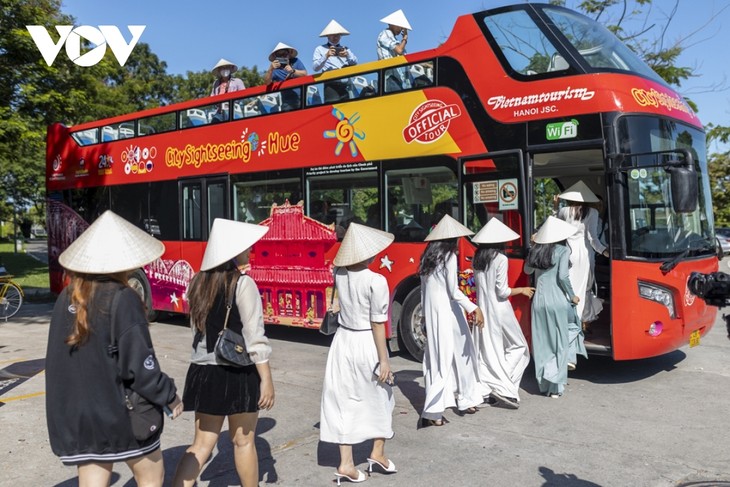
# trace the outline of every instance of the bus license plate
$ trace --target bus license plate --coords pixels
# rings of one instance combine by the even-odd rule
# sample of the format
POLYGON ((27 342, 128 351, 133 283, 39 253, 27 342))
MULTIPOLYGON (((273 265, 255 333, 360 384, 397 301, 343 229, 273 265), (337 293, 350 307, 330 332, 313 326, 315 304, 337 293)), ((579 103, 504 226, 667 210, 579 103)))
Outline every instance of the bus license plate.
POLYGON ((700 330, 696 330, 690 333, 689 345, 690 347, 694 347, 700 344, 700 330))

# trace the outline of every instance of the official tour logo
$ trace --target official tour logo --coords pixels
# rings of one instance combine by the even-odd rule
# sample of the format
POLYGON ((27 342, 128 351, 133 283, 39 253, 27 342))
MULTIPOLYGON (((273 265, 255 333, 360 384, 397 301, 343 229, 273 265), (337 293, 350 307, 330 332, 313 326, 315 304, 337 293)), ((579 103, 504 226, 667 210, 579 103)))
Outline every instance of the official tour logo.
POLYGON ((426 144, 435 142, 439 139, 447 132, 452 120, 459 117, 461 113, 459 106, 455 104, 448 105, 440 100, 429 100, 419 105, 412 113, 410 119, 410 123, 404 128, 402 133, 404 140, 408 143, 415 141, 426 144))
POLYGON ((127 43, 118 27, 109 25, 101 25, 97 28, 92 26, 84 25, 76 27, 69 25, 54 26, 60 39, 55 43, 44 26, 36 25, 28 25, 26 27, 48 66, 52 65, 64 45, 68 57, 74 64, 84 67, 89 67, 98 64, 106 53, 107 44, 121 66, 125 64, 132 51, 137 44, 146 27, 142 25, 131 25, 127 27, 132 36, 131 42, 127 43), (81 54, 82 38, 95 47, 81 54))

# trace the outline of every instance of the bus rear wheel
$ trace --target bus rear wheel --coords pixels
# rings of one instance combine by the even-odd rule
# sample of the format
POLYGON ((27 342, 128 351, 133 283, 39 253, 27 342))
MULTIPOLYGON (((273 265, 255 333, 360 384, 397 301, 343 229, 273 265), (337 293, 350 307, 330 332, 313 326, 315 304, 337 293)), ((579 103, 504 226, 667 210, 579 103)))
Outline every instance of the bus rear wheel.
POLYGON ((399 335, 406 349, 413 358, 422 362, 426 343, 426 336, 424 335, 422 325, 423 321, 420 286, 408 294, 403 303, 403 307, 399 324, 399 335))
POLYGON ((128 279, 128 285, 137 292, 145 306, 148 321, 155 321, 159 314, 152 308, 150 287, 146 277, 142 270, 136 270, 131 273, 128 279))

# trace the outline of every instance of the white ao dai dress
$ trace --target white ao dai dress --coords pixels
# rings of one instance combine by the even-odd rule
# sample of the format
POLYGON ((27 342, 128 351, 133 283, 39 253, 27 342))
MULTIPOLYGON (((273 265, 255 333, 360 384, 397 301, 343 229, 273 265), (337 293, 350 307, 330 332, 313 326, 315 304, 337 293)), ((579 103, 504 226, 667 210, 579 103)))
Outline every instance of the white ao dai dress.
POLYGON ((477 301, 485 316, 485 328, 474 327, 472 332, 477 352, 478 376, 483 396, 493 391, 503 396, 519 400, 519 386, 524 372, 530 360, 528 345, 509 299, 512 290, 507 284, 508 274, 508 259, 504 254, 498 253, 485 271, 475 271, 475 282, 477 290, 477 301))
POLYGON ((427 334, 426 348, 423 365, 426 396, 422 418, 438 421, 446 408, 455 407, 462 411, 480 404, 484 401, 478 389, 474 345, 466 319, 464 311, 471 313, 478 307, 461 292, 458 286, 457 256, 452 253, 446 260, 445 264, 436 269, 428 277, 421 276, 422 305, 427 334))
POLYGON ((340 325, 335 334, 327 358, 322 395, 320 425, 320 441, 339 444, 357 444, 372 438, 393 438, 392 419, 394 400, 392 387, 377 380, 373 372, 379 360, 370 322, 383 323, 388 320, 389 292, 385 277, 366 268, 354 272, 340 267, 336 273, 336 288, 340 307, 339 320, 340 325))
POLYGON ((593 282, 593 272, 595 257, 595 252, 602 253, 607 247, 598 239, 598 212, 593 208, 587 208, 587 213, 582 221, 574 218, 570 207, 562 207, 558 213, 558 217, 577 228, 577 232, 567 239, 567 243, 570 249, 570 264, 569 275, 572 288, 580 300, 576 307, 577 315, 582 318, 586 300, 586 294, 589 284, 593 282))

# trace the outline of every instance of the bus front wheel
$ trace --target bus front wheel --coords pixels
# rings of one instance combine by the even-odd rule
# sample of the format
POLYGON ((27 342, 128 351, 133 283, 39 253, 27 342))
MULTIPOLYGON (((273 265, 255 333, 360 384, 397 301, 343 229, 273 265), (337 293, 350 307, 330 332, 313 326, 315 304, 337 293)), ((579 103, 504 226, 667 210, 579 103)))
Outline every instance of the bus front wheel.
POLYGON ((423 332, 422 324, 423 320, 420 287, 417 287, 407 295, 404 301, 401 316, 399 323, 399 334, 404 345, 409 354, 419 361, 423 361, 424 350, 426 343, 426 338, 423 332))
POLYGON ((155 321, 159 314, 152 308, 150 287, 146 277, 142 270, 136 270, 130 274, 128 280, 128 285, 137 292, 145 307, 148 321, 155 321))

